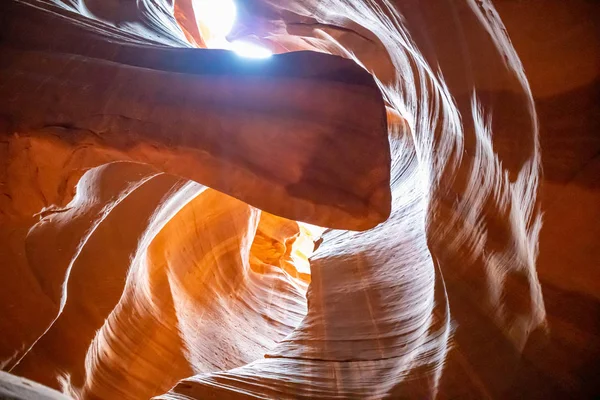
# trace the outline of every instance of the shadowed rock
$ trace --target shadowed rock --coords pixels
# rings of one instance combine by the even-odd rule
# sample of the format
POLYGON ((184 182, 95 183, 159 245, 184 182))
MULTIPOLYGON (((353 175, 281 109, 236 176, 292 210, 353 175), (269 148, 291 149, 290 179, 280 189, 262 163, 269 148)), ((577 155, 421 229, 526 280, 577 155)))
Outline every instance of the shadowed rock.
POLYGON ((123 44, 127 40, 98 25, 93 27, 82 24, 86 19, 80 15, 46 5, 50 10, 40 10, 21 3, 7 2, 2 7, 2 60, 0 72, 0 105, 5 135, 54 136, 76 148, 84 145, 117 151, 116 160, 132 160, 150 164, 163 171, 191 179, 231 195, 262 209, 284 217, 330 227, 361 230, 372 227, 386 219, 390 211, 389 169, 390 159, 383 99, 371 76, 352 61, 324 54, 306 52, 276 56, 268 60, 245 60, 228 51, 172 48, 136 43, 123 44))

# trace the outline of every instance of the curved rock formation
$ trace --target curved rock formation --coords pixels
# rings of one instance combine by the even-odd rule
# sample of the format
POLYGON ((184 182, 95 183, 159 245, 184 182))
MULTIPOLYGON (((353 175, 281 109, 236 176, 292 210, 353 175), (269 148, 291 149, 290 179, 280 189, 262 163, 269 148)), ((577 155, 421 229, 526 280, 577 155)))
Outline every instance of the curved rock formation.
POLYGON ((56 138, 76 149, 86 145, 117 152, 116 159, 148 163, 163 171, 199 181, 264 209, 287 217, 338 228, 367 229, 385 220, 389 214, 389 148, 385 133, 385 114, 383 102, 372 78, 350 61, 320 54, 299 53, 280 56, 268 66, 243 64, 229 52, 165 48, 139 37, 137 41, 111 35, 111 31, 83 25, 81 15, 47 4, 48 10, 40 10, 26 3, 10 1, 3 6, 2 36, 3 40, 2 101, 4 133, 56 138), (31 19, 40 21, 41 28, 27 29, 31 19), (371 152, 372 158, 358 157, 358 150, 371 152), (53 30, 57 35, 48 40, 44 30, 53 30), (363 117, 348 111, 359 107, 364 113, 363 117), (337 151, 344 155, 332 159, 337 151), (312 68, 302 67, 311 62, 312 68))
MULTIPOLYGON (((557 0, 538 7, 533 2, 477 1, 300 0, 291 2, 252 0, 238 3, 238 19, 228 38, 213 37, 193 1, 8 0, 0 6, 0 135, 0 269, 5 278, 0 287, 0 360, 4 369, 81 399, 388 398, 392 399, 521 398, 591 398, 600 393, 594 378, 600 356, 597 262, 599 150, 597 84, 600 48, 592 15, 598 15, 598 5, 577 0, 568 7, 557 0), (192 49, 239 40, 257 43, 279 54, 264 60, 246 60, 224 50, 192 49)), ((15 397, 28 398, 21 382, 12 377, 1 379, 15 397)))

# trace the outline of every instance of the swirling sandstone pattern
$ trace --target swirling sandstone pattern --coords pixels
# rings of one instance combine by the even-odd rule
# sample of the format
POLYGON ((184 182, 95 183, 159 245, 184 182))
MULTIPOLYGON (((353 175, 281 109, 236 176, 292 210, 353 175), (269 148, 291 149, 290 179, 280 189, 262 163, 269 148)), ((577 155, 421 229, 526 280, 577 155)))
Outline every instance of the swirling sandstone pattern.
MULTIPOLYGON (((598 315, 597 242, 600 205, 597 121, 588 110, 597 110, 600 46, 590 17, 599 7, 577 0, 569 11, 555 0, 540 8, 531 2, 477 1, 301 0, 297 1, 249 0, 239 4, 239 19, 230 37, 258 41, 280 54, 303 49, 318 51, 282 54, 255 65, 223 51, 191 49, 207 45, 190 1, 7 0, 0 6, 1 51, 0 106, 0 267, 4 278, 0 288, 0 358, 3 368, 81 399, 175 399, 304 398, 327 399, 586 398, 599 393, 592 378, 600 353, 600 332, 593 316, 598 315), (570 67, 538 62, 537 49, 551 61, 557 52, 569 55, 570 67), (551 28, 544 27, 551 20, 578 44, 568 48, 551 28), (313 243, 323 231, 295 220, 326 226, 313 254, 313 243)), ((20 397, 59 398, 56 394, 9 377, 4 385, 20 397)))

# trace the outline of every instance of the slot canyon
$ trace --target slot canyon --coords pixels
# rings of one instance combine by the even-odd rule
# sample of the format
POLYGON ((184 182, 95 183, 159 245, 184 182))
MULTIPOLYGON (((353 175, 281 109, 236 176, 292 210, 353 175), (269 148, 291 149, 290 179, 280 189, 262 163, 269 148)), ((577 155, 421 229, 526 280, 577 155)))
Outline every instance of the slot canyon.
POLYGON ((301 399, 600 399, 600 1, 589 0, 1 0, 0 5, 0 399, 86 400, 301 399))

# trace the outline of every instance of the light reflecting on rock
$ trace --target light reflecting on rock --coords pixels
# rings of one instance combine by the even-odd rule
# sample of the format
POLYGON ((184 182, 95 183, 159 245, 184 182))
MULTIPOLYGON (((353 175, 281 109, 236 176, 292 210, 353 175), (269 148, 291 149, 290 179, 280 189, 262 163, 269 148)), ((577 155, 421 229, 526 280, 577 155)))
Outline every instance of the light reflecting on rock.
MULTIPOLYGON (((600 6, 588 2, 478 1, 301 0, 286 2, 262 0, 239 1, 232 29, 201 13, 203 1, 55 1, 9 0, 0 5, 0 108, 0 362, 4 369, 81 399, 334 398, 406 399, 509 398, 590 398, 599 393, 593 381, 600 357, 598 246, 600 216, 598 110, 599 37, 593 20, 600 6), (277 54, 265 60, 246 60, 219 50, 200 50, 193 47, 230 47, 231 43, 249 43, 277 54)), ((23 398, 33 397, 25 381, 7 376, 2 384, 23 398)), ((56 394, 37 387, 39 397, 58 398, 56 394)))

